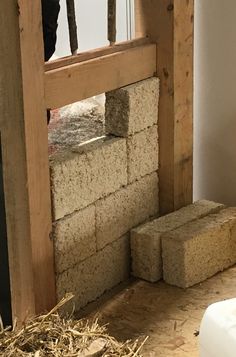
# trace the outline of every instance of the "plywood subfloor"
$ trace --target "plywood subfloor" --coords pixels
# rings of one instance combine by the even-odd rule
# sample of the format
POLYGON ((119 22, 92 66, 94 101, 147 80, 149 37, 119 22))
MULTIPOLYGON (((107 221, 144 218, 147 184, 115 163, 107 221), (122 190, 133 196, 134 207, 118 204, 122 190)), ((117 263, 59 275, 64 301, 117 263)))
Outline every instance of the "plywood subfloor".
POLYGON ((184 290, 169 286, 162 282, 153 285, 143 281, 135 281, 112 297, 108 295, 107 302, 104 298, 89 308, 94 310, 89 315, 98 315, 101 322, 109 324, 109 331, 112 335, 121 340, 125 339, 136 338, 140 336, 150 336, 143 351, 145 357, 185 357, 198 357, 198 338, 193 334, 198 330, 204 312, 208 305, 222 300, 236 297, 236 266, 224 272, 219 274, 203 283, 188 289, 184 290))

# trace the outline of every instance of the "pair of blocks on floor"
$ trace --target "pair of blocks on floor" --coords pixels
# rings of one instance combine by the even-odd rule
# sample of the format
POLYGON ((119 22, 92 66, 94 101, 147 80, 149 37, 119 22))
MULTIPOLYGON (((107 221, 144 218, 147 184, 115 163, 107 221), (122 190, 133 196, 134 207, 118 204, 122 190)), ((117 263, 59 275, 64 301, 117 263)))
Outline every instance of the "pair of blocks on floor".
POLYGON ((139 278, 152 282, 156 282, 163 278, 168 283, 182 288, 186 288, 194 285, 235 264, 236 262, 236 208, 225 208, 224 205, 204 200, 196 202, 177 211, 157 219, 132 230, 131 235, 132 267, 133 275, 139 278))

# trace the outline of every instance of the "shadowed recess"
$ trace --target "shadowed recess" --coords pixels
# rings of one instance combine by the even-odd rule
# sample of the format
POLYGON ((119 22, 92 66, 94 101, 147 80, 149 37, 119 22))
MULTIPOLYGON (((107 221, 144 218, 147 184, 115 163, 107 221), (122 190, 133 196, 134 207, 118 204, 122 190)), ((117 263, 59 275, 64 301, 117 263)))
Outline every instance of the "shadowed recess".
POLYGON ((0 288, 0 314, 2 318, 4 325, 11 325, 12 321, 11 312, 11 302, 10 285, 9 266, 8 257, 7 234, 6 224, 5 205, 4 197, 3 174, 3 165, 2 161, 1 140, 1 134, 0 137, 0 283, 1 281, 0 288))

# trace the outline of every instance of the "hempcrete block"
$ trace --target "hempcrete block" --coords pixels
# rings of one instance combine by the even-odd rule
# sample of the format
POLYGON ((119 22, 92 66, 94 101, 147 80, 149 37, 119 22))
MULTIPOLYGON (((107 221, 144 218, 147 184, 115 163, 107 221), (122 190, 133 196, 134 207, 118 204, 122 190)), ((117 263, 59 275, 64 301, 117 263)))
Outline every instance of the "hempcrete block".
POLYGON ((83 208, 94 202, 100 198, 118 190, 123 186, 127 184, 127 155, 126 142, 124 139, 112 138, 101 138, 92 142, 85 143, 72 150, 74 151, 64 154, 56 154, 51 161, 51 178, 52 200, 55 221, 65 216, 83 208))
POLYGON ((74 302, 77 310, 83 307, 103 294, 105 291, 110 289, 129 277, 130 265, 130 256, 129 235, 126 235, 109 245, 86 260, 61 274, 57 275, 57 296, 58 302, 67 293, 72 292, 75 296, 74 302))
POLYGON ((106 133, 118 136, 125 137, 141 131, 157 123, 158 115, 159 80, 159 79, 153 77, 119 89, 106 93, 105 118, 106 133))
POLYGON ((55 253, 55 269, 58 274, 70 268, 94 254, 95 254, 96 250, 95 223, 95 206, 90 206, 84 209, 55 222, 53 226, 54 249, 55 253))
POLYGON ((140 178, 157 170, 158 168, 158 138, 157 125, 155 125, 141 132, 129 137, 127 140, 128 167, 128 182, 130 183, 140 178))
POLYGON ((163 262, 164 280, 168 283, 179 287, 186 288, 198 283, 231 266, 236 263, 236 208, 230 208, 222 211, 217 214, 207 216, 201 219, 187 224, 171 232, 165 234, 162 239, 162 250, 163 262))
POLYGON ((187 223, 198 219, 212 213, 218 212, 225 207, 224 205, 205 200, 200 200, 179 210, 159 218, 151 222, 149 222, 131 231, 131 245, 132 267, 132 274, 136 277, 152 282, 155 282, 161 279, 163 274, 162 266, 161 247, 161 241, 163 234, 182 226, 187 223))
POLYGON ((97 248, 100 249, 112 241, 113 241, 127 232, 132 228, 143 222, 158 213, 158 180, 157 173, 149 175, 119 191, 99 201, 95 204, 96 210, 96 226, 97 248))

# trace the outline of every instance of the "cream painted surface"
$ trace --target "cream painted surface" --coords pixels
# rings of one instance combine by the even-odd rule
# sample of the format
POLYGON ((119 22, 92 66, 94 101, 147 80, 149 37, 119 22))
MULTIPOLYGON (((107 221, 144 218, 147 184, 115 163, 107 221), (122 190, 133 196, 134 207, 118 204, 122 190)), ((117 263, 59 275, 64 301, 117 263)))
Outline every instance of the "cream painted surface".
POLYGON ((195 120, 194 169, 194 199, 204 198, 222 202, 229 205, 236 205, 236 19, 236 0, 195 0, 195 108, 194 112, 195 120))

